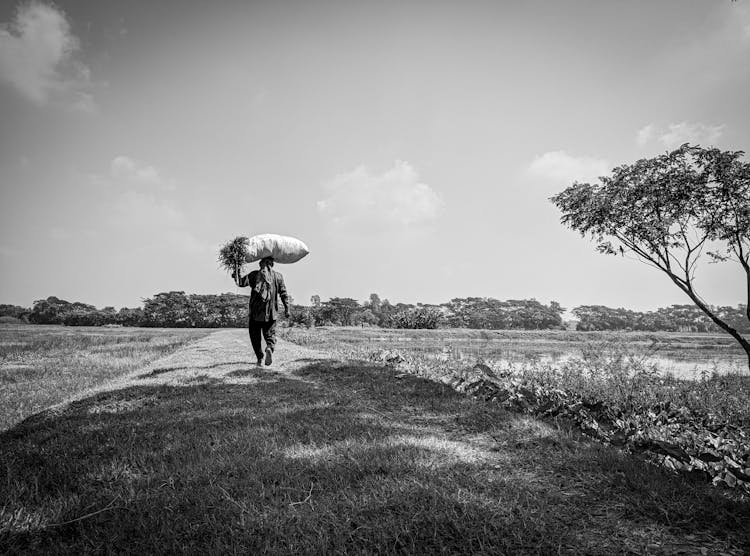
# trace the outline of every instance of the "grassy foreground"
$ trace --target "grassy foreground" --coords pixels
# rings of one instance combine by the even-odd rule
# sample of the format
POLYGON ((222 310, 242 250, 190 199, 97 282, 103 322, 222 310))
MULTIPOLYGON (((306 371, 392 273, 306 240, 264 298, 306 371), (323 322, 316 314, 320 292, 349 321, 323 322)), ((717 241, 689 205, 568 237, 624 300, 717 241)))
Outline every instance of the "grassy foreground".
POLYGON ((80 400, 61 413, 38 415, 0 435, 0 552, 15 553, 267 553, 284 554, 336 553, 649 554, 738 554, 750 552, 750 504, 734 494, 691 481, 577 436, 574 432, 467 398, 445 386, 375 364, 333 361, 310 361, 292 374, 249 367, 242 374, 258 379, 254 384, 227 384, 217 380, 182 386, 137 386, 80 400))
POLYGON ((209 330, 80 327, 13 325, 1 325, 0 330, 0 431, 26 417, 107 381, 141 367, 154 360, 176 350, 187 343, 208 334, 209 330))

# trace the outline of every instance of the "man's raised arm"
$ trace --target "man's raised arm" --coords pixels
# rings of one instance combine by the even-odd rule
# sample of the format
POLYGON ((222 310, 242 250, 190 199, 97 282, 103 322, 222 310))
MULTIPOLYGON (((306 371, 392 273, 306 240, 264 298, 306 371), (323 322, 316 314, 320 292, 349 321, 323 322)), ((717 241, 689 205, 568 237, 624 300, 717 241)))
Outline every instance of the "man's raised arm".
POLYGON ((233 272, 232 275, 238 287, 246 287, 250 285, 250 274, 244 275, 246 276, 240 276, 238 279, 238 274, 235 272, 233 272))

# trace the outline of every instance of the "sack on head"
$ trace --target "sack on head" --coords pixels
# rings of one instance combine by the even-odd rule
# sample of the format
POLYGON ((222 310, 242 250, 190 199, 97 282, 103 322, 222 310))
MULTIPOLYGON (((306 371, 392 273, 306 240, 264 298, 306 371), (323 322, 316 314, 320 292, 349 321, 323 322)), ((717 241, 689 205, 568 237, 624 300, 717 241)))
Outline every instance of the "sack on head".
POLYGON ((296 263, 310 252, 304 242, 296 238, 274 234, 262 234, 251 237, 248 246, 248 253, 246 256, 246 262, 250 263, 258 261, 266 257, 272 257, 275 262, 285 264, 296 263))

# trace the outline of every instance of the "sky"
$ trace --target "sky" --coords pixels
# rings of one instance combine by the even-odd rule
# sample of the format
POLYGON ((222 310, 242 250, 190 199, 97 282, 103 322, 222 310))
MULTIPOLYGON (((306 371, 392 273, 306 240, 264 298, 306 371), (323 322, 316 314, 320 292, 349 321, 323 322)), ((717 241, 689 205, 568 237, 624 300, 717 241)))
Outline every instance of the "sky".
MULTIPOLYGON (((217 263, 218 247, 237 236, 274 233, 302 238, 311 254, 294 265, 277 265, 296 303, 308 304, 311 295, 349 297, 364 301, 374 292, 394 303, 440 303, 467 296, 557 301, 568 309, 588 303, 643 310, 691 302, 665 275, 632 259, 597 254, 593 242, 564 227, 549 198, 578 180, 593 180, 621 164, 660 154, 685 142, 734 150, 750 150, 750 0, 574 1, 336 1, 61 0, 0 4, 0 302, 26 306, 51 295, 104 307, 135 307, 158 292, 177 290, 193 293, 241 292, 217 263)), ((743 303, 744 279, 737 265, 713 264, 699 268, 696 288, 711 305, 743 303)))

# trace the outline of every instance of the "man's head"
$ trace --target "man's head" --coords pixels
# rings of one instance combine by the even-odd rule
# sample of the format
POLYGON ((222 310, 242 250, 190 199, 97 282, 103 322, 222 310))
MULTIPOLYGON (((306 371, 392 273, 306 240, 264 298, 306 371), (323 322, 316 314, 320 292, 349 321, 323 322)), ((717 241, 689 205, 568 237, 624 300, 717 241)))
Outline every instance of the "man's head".
POLYGON ((270 267, 274 267, 274 261, 273 257, 266 257, 262 259, 259 261, 260 268, 270 267))

